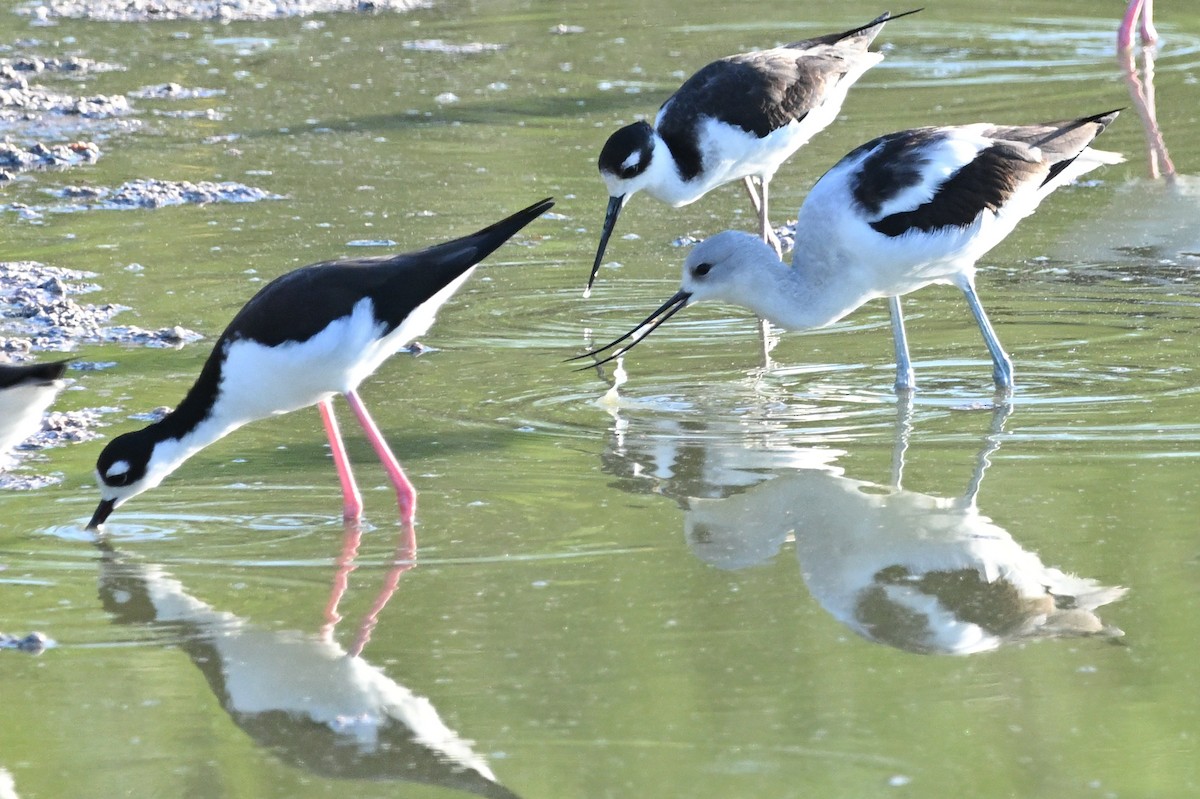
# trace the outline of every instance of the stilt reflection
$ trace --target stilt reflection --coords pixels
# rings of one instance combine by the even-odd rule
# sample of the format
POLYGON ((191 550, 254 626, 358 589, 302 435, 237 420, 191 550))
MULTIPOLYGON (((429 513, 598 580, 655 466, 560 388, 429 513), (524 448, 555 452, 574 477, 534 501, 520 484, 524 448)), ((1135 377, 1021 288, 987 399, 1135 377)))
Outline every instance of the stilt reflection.
POLYGON ((410 524, 402 531, 396 560, 371 608, 362 620, 349 650, 341 648, 332 634, 340 617, 337 608, 352 569, 360 533, 357 523, 348 523, 324 625, 317 634, 259 627, 229 612, 217 609, 189 593, 182 581, 158 565, 143 563, 112 548, 104 537, 97 540, 102 553, 99 596, 116 624, 170 629, 173 641, 204 675, 214 695, 233 722, 257 744, 291 766, 322 777, 404 781, 433 784, 496 799, 511 799, 517 795, 498 783, 484 758, 472 750, 472 744, 446 725, 431 702, 392 678, 360 656, 382 609, 394 593, 401 576, 414 566, 415 540, 410 524))

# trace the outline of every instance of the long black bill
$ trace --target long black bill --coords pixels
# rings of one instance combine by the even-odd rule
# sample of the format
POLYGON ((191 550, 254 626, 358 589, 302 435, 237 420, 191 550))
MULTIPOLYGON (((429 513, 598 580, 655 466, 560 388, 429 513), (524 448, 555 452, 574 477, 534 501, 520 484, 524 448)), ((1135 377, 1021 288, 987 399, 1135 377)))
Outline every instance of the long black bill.
POLYGON ((101 501, 97 507, 86 529, 92 531, 98 531, 100 527, 114 510, 117 501, 111 499, 107 499, 101 501))
POLYGON ((567 360, 574 361, 589 357, 595 357, 625 341, 632 339, 629 344, 620 348, 613 354, 589 366, 582 367, 576 371, 581 371, 605 364, 624 355, 677 312, 685 307, 692 296, 690 292, 680 290, 632 330, 606 345, 567 360))
POLYGON ((595 259, 584 294, 584 299, 589 296, 609 240, 627 195, 610 197, 606 212, 600 241, 595 259))

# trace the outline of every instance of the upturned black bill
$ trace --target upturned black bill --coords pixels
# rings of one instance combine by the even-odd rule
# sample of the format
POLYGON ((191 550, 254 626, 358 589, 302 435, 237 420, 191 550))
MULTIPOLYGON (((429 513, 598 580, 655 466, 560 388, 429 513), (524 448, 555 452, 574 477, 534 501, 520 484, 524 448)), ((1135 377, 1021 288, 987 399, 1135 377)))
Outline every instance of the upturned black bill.
POLYGON ((625 354, 677 312, 686 306, 692 295, 688 291, 680 290, 661 306, 629 332, 602 347, 597 348, 568 360, 574 361, 589 357, 595 357, 625 341, 630 340, 628 344, 620 348, 614 353, 590 366, 581 367, 582 370, 605 364, 625 354))

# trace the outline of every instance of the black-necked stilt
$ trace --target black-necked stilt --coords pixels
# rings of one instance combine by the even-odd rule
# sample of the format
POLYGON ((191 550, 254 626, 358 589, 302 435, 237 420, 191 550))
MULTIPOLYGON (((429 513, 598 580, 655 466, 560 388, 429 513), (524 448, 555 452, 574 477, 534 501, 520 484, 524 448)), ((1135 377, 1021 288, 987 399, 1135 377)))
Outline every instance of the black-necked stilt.
POLYGON ((64 385, 62 378, 69 361, 63 361, 33 364, 0 364, 0 458, 39 429, 43 415, 64 385))
POLYGON ((225 329, 192 388, 173 412, 145 428, 114 438, 99 455, 96 470, 102 498, 88 526, 95 529, 124 501, 159 484, 190 456, 248 422, 314 405, 319 406, 342 486, 345 517, 358 518, 362 505, 332 409, 332 396, 344 394, 394 484, 404 523, 411 523, 415 509, 415 491, 358 396, 357 386, 400 348, 428 330, 438 309, 463 283, 481 260, 554 204, 548 198, 474 234, 413 253, 324 262, 291 271, 269 283, 245 305, 225 329))
POLYGON ((865 26, 760 51, 734 55, 712 62, 693 75, 661 106, 653 127, 644 120, 625 126, 610 136, 599 155, 598 167, 610 195, 600 241, 585 295, 589 294, 620 211, 635 192, 642 191, 674 207, 690 204, 718 186, 742 178, 760 220, 761 236, 782 252, 768 219, 768 185, 777 168, 800 147, 835 120, 848 91, 859 77, 883 58, 883 54, 866 50, 886 21, 915 13, 911 11, 894 16, 885 13, 865 26))
POLYGON ((714 299, 741 305, 787 330, 828 326, 875 297, 888 297, 897 366, 896 389, 905 391, 914 387, 899 297, 933 283, 953 284, 963 291, 993 360, 995 385, 1006 389, 1012 386, 1012 364, 996 337, 974 290, 975 261, 998 243, 1051 192, 1097 166, 1122 162, 1122 155, 1090 149, 1090 143, 1118 115, 1115 111, 1081 119, 1026 126, 966 125, 905 130, 872 140, 849 153, 818 181, 799 210, 792 267, 785 265, 764 242, 744 232, 724 231, 700 243, 685 259, 681 290, 628 334, 579 358, 599 354, 627 340, 632 341, 599 363, 617 358, 691 301, 714 299))
POLYGON ((1151 46, 1157 43, 1158 35, 1152 21, 1153 0, 1130 0, 1117 33, 1117 47, 1119 51, 1131 50, 1133 43, 1133 29, 1140 27, 1140 36, 1144 45, 1151 46))

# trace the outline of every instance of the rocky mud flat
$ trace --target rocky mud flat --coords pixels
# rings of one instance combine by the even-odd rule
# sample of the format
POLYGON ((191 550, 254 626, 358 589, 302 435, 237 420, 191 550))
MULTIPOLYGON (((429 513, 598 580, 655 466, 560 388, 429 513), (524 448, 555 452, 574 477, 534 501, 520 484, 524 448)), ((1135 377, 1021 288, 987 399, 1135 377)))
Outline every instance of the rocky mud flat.
POLYGON ((56 643, 42 633, 35 631, 23 636, 18 636, 0 632, 0 650, 10 649, 33 654, 40 654, 47 648, 55 645, 56 643))
POLYGON ((109 324, 115 316, 128 308, 113 304, 77 303, 73 296, 97 291, 100 287, 87 281, 94 274, 26 261, 0 263, 0 331, 10 337, 0 339, 0 351, 21 360, 32 350, 70 352, 80 343, 118 343, 162 347, 176 347, 203 338, 200 334, 178 326, 151 331, 134 326, 109 324))
MULTIPOLYGON (((225 94, 223 89, 189 88, 176 83, 151 84, 123 95, 74 93, 70 86, 51 88, 41 83, 82 81, 98 73, 125 70, 124 66, 73 54, 60 56, 23 53, 47 46, 33 38, 0 49, 0 180, 43 181, 44 173, 96 162, 103 155, 97 140, 112 148, 115 134, 139 132, 145 126, 132 102, 201 100, 225 94)), ((114 343, 155 347, 178 347, 203 337, 179 326, 152 330, 115 323, 125 306, 85 302, 81 296, 99 291, 93 274, 29 261, 0 261, 0 360, 16 362, 36 359, 36 352, 73 352, 82 344, 114 343)), ((30 17, 33 25, 54 25, 57 18, 142 22, 157 20, 263 20, 335 12, 407 11, 429 5, 421 0, 45 0, 24 5, 16 12, 30 17)), ((43 190, 53 199, 45 204, 11 203, 0 207, 36 224, 48 213, 159 208, 185 204, 246 203, 281 197, 269 191, 233 182, 179 181, 138 178, 114 187, 89 185, 49 186, 43 190)), ((27 451, 94 439, 105 415, 120 412, 108 407, 47 413, 41 431, 17 449, 27 451)), ((61 481, 62 475, 36 476, 34 461, 0 474, 0 488, 34 488, 61 481)), ((152 115, 220 119, 219 111, 151 110, 152 115)), ((71 365, 71 375, 114 365, 80 361, 71 365)))
POLYGON ((29 16, 40 24, 53 24, 54 18, 70 18, 117 22, 143 22, 161 20, 219 21, 226 22, 277 19, 343 12, 404 12, 430 6, 426 0, 50 0, 25 4, 17 13, 29 16))
POLYGON ((17 172, 43 168, 62 168, 84 163, 93 163, 100 158, 100 149, 95 143, 79 141, 66 144, 48 145, 38 141, 26 147, 8 142, 0 142, 0 181, 12 180, 17 172))
POLYGON ((50 209, 59 211, 94 209, 114 210, 158 208, 183 204, 246 203, 272 199, 282 199, 280 195, 232 181, 218 182, 202 181, 197 183, 151 179, 139 179, 127 182, 116 188, 85 186, 73 186, 51 191, 52 196, 68 201, 68 205, 50 209))
MULTIPOLYGON (((98 291, 100 287, 91 282, 92 274, 29 261, 0 262, 0 361, 15 362, 33 360, 33 352, 71 352, 81 343, 117 343, 155 347, 179 347, 202 338, 200 334, 178 326, 149 330, 131 325, 113 325, 113 318, 128 308, 117 305, 78 302, 74 297, 98 291)), ((17 449, 26 451, 86 441, 99 437, 96 429, 105 415, 116 412, 116 408, 102 407, 63 412, 52 411, 46 415, 41 430, 17 449)), ((41 475, 0 470, 0 488, 28 490, 62 481, 61 475, 41 475)), ((109 368, 111 363, 77 362, 71 369, 76 372, 109 368)))
POLYGON ((10 64, 0 70, 0 122, 11 123, 22 120, 39 122, 45 114, 86 119, 108 119, 127 116, 133 111, 124 95, 107 95, 77 96, 54 91, 37 84, 30 83, 24 72, 14 68, 10 64))

